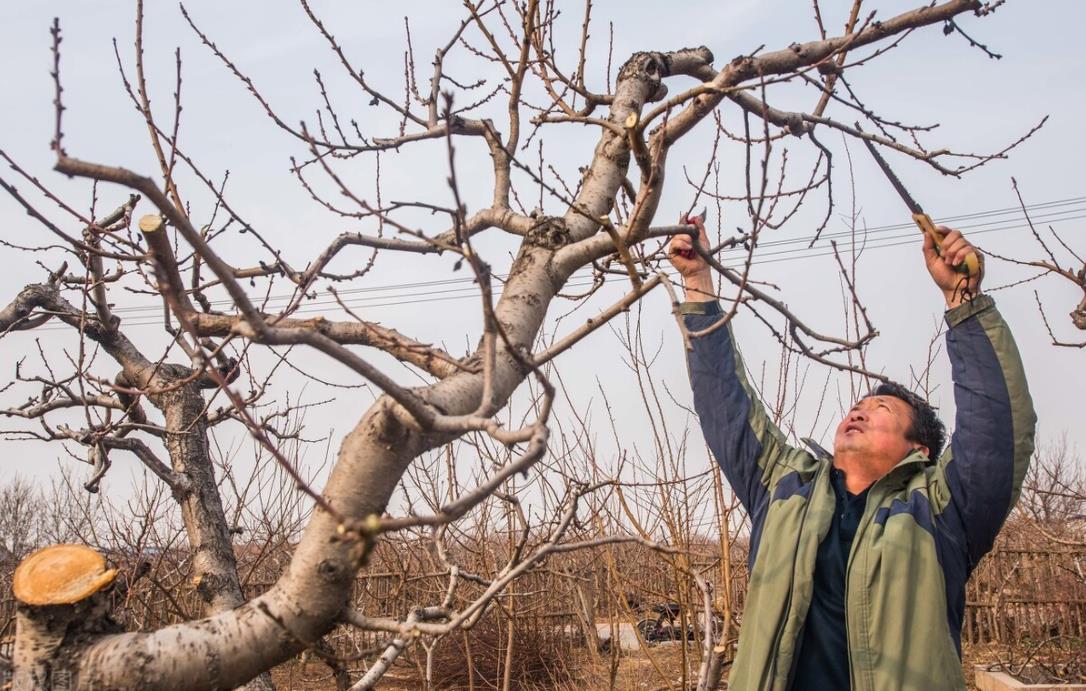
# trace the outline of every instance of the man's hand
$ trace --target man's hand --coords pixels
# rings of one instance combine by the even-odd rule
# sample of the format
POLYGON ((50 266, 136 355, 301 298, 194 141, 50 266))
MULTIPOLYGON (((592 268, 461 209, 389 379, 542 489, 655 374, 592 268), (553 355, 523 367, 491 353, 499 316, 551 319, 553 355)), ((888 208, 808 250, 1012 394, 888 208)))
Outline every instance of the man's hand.
POLYGON ((927 268, 935 283, 942 291, 949 309, 960 305, 966 296, 974 296, 979 293, 984 271, 983 256, 965 238, 960 231, 952 230, 945 226, 937 226, 938 231, 946 234, 937 253, 933 238, 928 234, 924 233, 923 250, 927 268), (967 275, 956 270, 955 266, 964 265, 966 257, 970 252, 976 252, 979 262, 980 270, 978 275, 967 275))
MULTIPOLYGON (((694 250, 691 237, 685 233, 673 237, 669 244, 668 258, 677 271, 682 275, 687 301, 696 302, 715 300, 713 285, 709 264, 694 250)), ((698 244, 703 248, 708 248, 709 245, 703 219, 698 217, 687 220, 698 229, 698 244)))

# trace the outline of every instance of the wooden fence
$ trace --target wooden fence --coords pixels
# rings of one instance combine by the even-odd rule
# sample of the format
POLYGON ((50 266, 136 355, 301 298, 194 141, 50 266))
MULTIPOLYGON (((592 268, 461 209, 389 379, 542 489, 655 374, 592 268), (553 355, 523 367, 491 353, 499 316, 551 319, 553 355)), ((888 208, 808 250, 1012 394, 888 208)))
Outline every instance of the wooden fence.
POLYGON ((963 627, 963 640, 973 643, 1002 642, 1009 643, 1024 640, 1040 641, 1057 635, 1086 638, 1086 549, 1057 545, 1025 548, 1005 546, 999 547, 981 561, 966 588, 966 609, 963 627))
MULTIPOLYGON (((691 578, 657 555, 634 548, 598 548, 592 551, 557 557, 519 579, 498 597, 504 617, 515 619, 518 626, 561 633, 566 645, 576 645, 596 622, 652 616, 652 604, 677 601, 689 616, 700 612, 702 599, 691 578)), ((967 586, 963 641, 973 643, 1036 641, 1059 635, 1086 638, 1086 549, 1049 545, 1025 548, 1002 545, 983 559, 967 586)), ((440 603, 448 584, 447 575, 387 569, 368 571, 358 579, 352 600, 355 607, 367 615, 404 618, 412 607, 440 603)), ((153 629, 197 614, 199 607, 182 571, 166 570, 139 580, 118 605, 129 628, 153 629)), ((726 584, 719 557, 707 549, 693 551, 685 565, 714 586, 714 602, 717 608, 730 604, 735 619, 741 614, 747 582, 744 554, 735 554, 726 584)), ((14 605, 10 591, 10 568, 0 575, 0 654, 10 654, 14 605)), ((379 645, 387 636, 341 627, 332 635, 332 645, 343 652, 369 649, 379 645)), ((480 594, 482 585, 464 581, 455 605, 462 605, 480 594)), ((246 596, 257 595, 270 585, 270 580, 247 584, 246 596)))

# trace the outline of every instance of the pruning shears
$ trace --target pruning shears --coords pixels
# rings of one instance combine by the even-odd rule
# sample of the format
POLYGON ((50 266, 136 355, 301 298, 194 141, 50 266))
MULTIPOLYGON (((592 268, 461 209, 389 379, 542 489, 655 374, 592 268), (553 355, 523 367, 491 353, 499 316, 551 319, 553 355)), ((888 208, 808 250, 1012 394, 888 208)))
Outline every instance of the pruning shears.
MULTIPOLYGON (((707 216, 707 207, 704 207, 700 213, 693 216, 685 215, 680 218, 680 224, 691 224, 696 220, 704 222, 707 216)), ((692 249, 684 249, 682 250, 677 250, 676 254, 686 259, 693 259, 697 253, 692 249)))
MULTIPOLYGON (((910 194, 890 167, 886 160, 881 156, 870 140, 864 139, 863 141, 885 175, 911 212, 913 220, 922 231, 931 237, 937 254, 941 255, 941 245, 946 234, 937 228, 930 217, 910 194)), ((976 253, 971 251, 962 263, 954 267, 956 271, 967 276, 978 276, 980 271, 979 259, 976 253)))

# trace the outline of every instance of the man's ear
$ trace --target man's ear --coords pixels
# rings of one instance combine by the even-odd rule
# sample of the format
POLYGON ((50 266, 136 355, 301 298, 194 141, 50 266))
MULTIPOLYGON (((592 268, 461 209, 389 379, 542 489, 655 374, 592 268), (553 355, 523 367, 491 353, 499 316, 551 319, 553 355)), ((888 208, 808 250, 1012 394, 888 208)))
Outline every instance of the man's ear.
POLYGON ((918 445, 914 447, 914 451, 920 451, 926 456, 930 458, 930 451, 928 447, 923 445, 918 445))

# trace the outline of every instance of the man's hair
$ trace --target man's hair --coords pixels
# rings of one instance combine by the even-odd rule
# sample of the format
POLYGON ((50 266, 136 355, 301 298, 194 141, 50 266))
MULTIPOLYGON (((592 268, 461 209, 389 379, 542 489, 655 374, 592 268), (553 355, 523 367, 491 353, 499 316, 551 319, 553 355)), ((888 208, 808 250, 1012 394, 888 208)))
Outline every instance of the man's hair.
POLYGON ((868 396, 891 396, 903 401, 911 408, 911 423, 906 432, 906 440, 928 447, 930 459, 938 459, 946 439, 945 426, 938 416, 934 408, 923 398, 898 383, 889 381, 878 385, 868 396))

